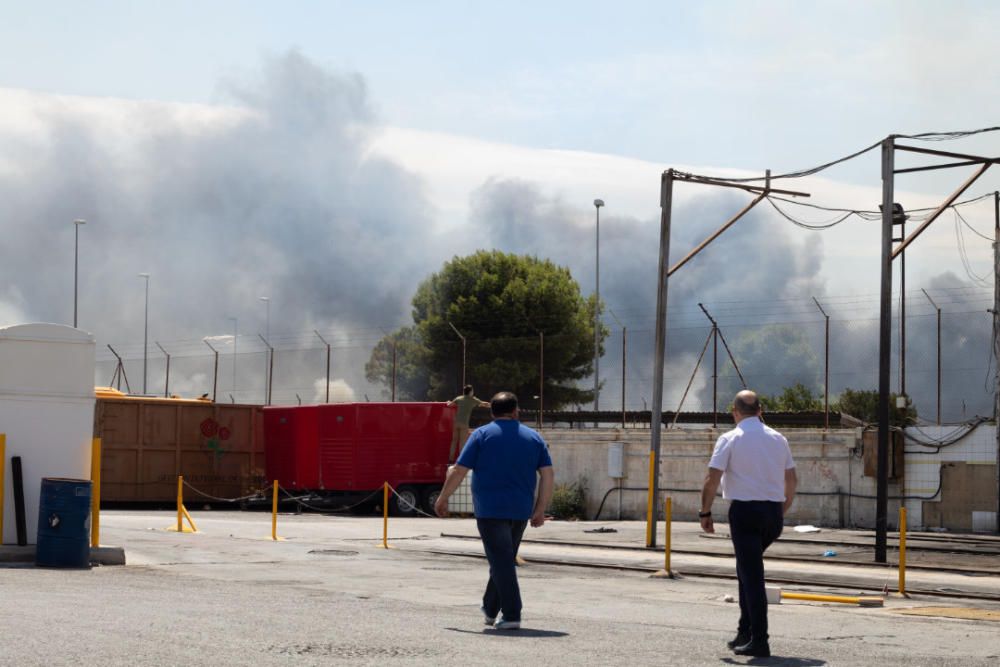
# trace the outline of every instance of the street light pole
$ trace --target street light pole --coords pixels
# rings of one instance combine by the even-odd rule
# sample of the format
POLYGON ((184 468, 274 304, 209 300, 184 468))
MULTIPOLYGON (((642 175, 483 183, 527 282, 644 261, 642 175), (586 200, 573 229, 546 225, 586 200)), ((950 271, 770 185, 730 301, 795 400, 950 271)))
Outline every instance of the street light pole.
POLYGON ((599 243, 600 208, 606 205, 602 199, 594 199, 594 203, 596 214, 595 272, 595 301, 594 324, 594 412, 596 413, 599 409, 599 362, 600 354, 599 350, 600 336, 600 316, 599 243))
POLYGON ((76 329, 78 322, 78 311, 77 307, 78 285, 78 250, 79 230, 80 226, 86 224, 86 220, 81 219, 74 220, 75 234, 74 259, 74 286, 73 325, 76 329))
POLYGON ((138 276, 145 279, 145 298, 144 321, 144 345, 143 368, 143 395, 147 394, 147 377, 148 355, 148 315, 149 293, 149 283, 150 273, 139 273, 138 276))

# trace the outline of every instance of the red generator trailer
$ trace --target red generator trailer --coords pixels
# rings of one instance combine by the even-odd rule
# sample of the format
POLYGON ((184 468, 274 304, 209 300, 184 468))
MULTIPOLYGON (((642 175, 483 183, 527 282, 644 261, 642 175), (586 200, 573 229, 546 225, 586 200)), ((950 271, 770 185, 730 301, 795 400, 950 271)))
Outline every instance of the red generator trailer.
POLYGON ((443 403, 413 402, 376 403, 367 402, 288 407, 267 407, 263 408, 266 477, 279 483, 286 491, 313 494, 326 504, 359 505, 360 510, 370 510, 382 503, 381 489, 386 481, 397 492, 390 495, 389 510, 399 516, 414 516, 419 508, 431 514, 449 465, 448 456, 456 408, 443 403))

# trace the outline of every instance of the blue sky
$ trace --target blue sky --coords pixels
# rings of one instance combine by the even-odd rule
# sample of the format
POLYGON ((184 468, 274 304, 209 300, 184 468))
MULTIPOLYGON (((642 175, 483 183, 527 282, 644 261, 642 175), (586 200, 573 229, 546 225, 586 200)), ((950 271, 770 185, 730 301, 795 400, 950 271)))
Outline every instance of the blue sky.
POLYGON ((253 72, 261 56, 295 48, 323 65, 360 72, 368 82, 378 114, 386 123, 528 146, 612 153, 654 161, 784 170, 815 164, 891 133, 988 125, 997 99, 998 65, 990 43, 1000 8, 991 2, 625 2, 612 5, 606 2, 103 2, 3 2, 0 41, 9 57, 0 59, 0 85, 50 92, 184 102, 220 102, 219 81, 253 72))

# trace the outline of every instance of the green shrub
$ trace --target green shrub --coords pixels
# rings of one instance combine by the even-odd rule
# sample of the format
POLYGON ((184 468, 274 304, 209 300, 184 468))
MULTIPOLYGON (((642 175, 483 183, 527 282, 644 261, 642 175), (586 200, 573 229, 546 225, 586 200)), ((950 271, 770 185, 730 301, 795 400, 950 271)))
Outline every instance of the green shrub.
POLYGON ((549 511, 556 518, 566 520, 574 520, 585 519, 586 489, 586 479, 581 477, 574 482, 567 484, 557 484, 554 489, 549 511))

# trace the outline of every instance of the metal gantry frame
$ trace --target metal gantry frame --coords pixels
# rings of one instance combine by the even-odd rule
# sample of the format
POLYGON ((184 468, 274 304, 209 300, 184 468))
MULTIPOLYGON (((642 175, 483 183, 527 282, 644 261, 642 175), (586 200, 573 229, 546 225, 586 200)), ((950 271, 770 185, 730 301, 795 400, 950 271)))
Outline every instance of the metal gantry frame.
POLYGON ((669 169, 661 175, 660 202, 661 210, 659 260, 656 313, 654 378, 651 417, 650 457, 651 463, 649 495, 653 502, 647 502, 647 547, 656 547, 655 514, 658 497, 662 423, 663 419, 663 389, 666 341, 666 315, 668 298, 668 284, 670 276, 678 270, 769 195, 773 193, 795 196, 809 196, 808 193, 771 188, 771 170, 765 171, 764 186, 729 182, 724 180, 684 173, 669 169), (758 195, 748 204, 675 264, 669 267, 670 238, 674 181, 711 185, 740 189, 758 195))
MULTIPOLYGON (((899 144, 896 139, 907 138, 903 135, 890 135, 880 143, 882 187, 881 217, 882 225, 879 355, 879 377, 876 520, 875 561, 886 563, 888 461, 889 446, 892 261, 897 257, 994 164, 1000 163, 1000 157, 987 157, 899 144), (894 183, 896 174, 902 174, 975 165, 979 167, 955 190, 910 234, 894 240, 893 225, 898 223, 894 203, 894 183), (899 169, 894 168, 896 150, 956 160, 952 162, 899 169)), ((661 441, 663 386, 665 362, 667 297, 669 277, 771 193, 805 196, 809 193, 772 189, 770 170, 766 173, 763 186, 689 174, 668 169, 661 176, 660 201, 661 212, 655 343, 655 359, 650 448, 650 507, 655 507, 658 490, 661 441), (674 180, 742 189, 758 196, 673 266, 669 266, 670 236, 674 180)), ((1000 284, 995 288, 994 327, 994 352, 1000 363, 1000 284)), ((997 224, 995 229, 994 252, 995 274, 1000 277, 1000 193, 995 198, 997 224)), ((647 512, 647 546, 655 547, 654 512, 647 512)), ((1000 425, 998 425, 998 528, 1000 532, 1000 425)), ((1000 386, 995 396, 995 416, 1000 418, 1000 386)))
POLYGON ((882 186, 882 232, 879 361, 879 397, 877 415, 878 423, 875 559, 879 563, 886 563, 887 534, 888 464, 890 428, 889 420, 890 412, 889 397, 890 385, 892 262, 975 182, 994 164, 999 163, 1000 159, 898 144, 899 135, 890 135, 881 142, 882 186), (897 246, 893 247, 894 197, 895 175, 900 174, 952 168, 979 165, 977 169, 932 212, 909 236, 905 236, 897 246), (951 158, 959 161, 900 169, 895 168, 896 150, 937 157, 951 158))

